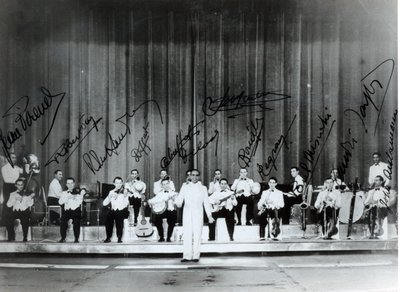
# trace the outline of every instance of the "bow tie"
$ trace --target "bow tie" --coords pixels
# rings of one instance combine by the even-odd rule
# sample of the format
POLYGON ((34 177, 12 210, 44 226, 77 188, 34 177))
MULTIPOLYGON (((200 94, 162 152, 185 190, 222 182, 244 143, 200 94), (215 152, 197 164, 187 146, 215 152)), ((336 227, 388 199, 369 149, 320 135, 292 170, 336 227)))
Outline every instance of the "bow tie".
POLYGON ((221 192, 226 192, 226 190, 221 190, 221 192))
POLYGON ((379 188, 375 188, 376 191, 379 191, 381 189, 379 188))
POLYGON ((164 193, 168 193, 168 191, 164 191, 164 193))
POLYGON ((241 180, 246 180, 246 178, 241 178, 241 180))
POLYGON ((274 190, 270 190, 270 192, 274 192, 274 190))
POLYGON ((68 190, 67 193, 71 193, 72 192, 68 190))

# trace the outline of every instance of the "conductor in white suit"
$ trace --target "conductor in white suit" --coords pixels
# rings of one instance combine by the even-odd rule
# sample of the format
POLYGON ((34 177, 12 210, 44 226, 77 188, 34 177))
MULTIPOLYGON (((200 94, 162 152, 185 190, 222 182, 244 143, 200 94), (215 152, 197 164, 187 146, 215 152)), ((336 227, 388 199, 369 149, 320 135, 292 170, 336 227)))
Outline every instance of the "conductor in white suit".
POLYGON ((214 222, 211 212, 210 204, 208 198, 207 186, 205 186, 199 181, 200 173, 196 168, 191 171, 191 182, 183 185, 178 196, 175 201, 176 205, 180 208, 184 202, 183 215, 183 258, 180 262, 190 262, 188 261, 198 262, 200 257, 200 247, 203 224, 203 206, 210 223, 214 222))

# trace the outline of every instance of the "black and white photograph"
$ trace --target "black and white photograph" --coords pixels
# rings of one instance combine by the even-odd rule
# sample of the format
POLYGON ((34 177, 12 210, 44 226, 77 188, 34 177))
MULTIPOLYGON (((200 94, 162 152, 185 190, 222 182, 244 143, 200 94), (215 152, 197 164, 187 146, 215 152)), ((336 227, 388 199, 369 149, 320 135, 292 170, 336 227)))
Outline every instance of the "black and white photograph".
POLYGON ((398 125, 398 4, 396 0, 0 0, 0 288, 1 292, 156 291, 168 292, 213 291, 223 292, 308 291, 385 292, 398 291, 398 125))

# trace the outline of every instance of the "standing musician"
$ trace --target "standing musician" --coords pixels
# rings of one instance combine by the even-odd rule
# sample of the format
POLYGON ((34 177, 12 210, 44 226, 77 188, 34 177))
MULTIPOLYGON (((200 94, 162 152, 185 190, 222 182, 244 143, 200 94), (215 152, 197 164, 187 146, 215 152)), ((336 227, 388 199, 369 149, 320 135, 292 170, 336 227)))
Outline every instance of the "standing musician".
POLYGON ((62 192, 60 196, 59 203, 60 205, 64 205, 61 218, 60 229, 61 238, 59 242, 61 243, 65 242, 68 225, 68 220, 71 219, 73 220, 73 230, 75 239, 75 243, 79 242, 80 229, 81 211, 81 207, 86 190, 84 189, 75 188, 75 179, 69 176, 66 181, 67 190, 62 192))
POLYGON ((265 240, 265 229, 267 225, 270 226, 268 220, 268 219, 272 219, 273 223, 272 222, 273 227, 272 234, 275 241, 280 233, 280 209, 284 208, 284 203, 283 192, 277 189, 276 188, 278 182, 275 177, 271 177, 268 183, 270 189, 263 191, 260 199, 258 203, 258 207, 260 219, 260 227, 259 232, 260 236, 260 240, 265 240))
POLYGON ((166 170, 162 169, 160 172, 160 179, 153 184, 153 191, 154 195, 157 195, 160 191, 164 190, 162 188, 162 182, 166 177, 169 181, 169 187, 171 191, 175 191, 175 188, 174 183, 171 179, 166 170))
POLYGON ((122 239, 124 223, 124 219, 129 218, 129 212, 128 208, 129 204, 129 197, 132 196, 132 193, 128 194, 129 192, 123 185, 123 181, 121 177, 115 177, 113 181, 115 188, 111 190, 103 202, 103 205, 106 206, 111 203, 111 208, 107 216, 105 224, 106 232, 106 238, 103 243, 107 243, 111 242, 111 238, 113 233, 114 220, 115 221, 117 238, 118 238, 118 243, 122 243, 122 239))
POLYGON ((160 213, 155 215, 154 222, 156 226, 159 236, 159 242, 164 242, 165 240, 164 236, 164 232, 162 224, 163 224, 163 219, 166 218, 168 223, 167 238, 167 242, 171 242, 171 238, 177 219, 177 212, 174 205, 174 197, 178 194, 173 190, 171 188, 171 181, 167 178, 163 178, 161 186, 162 190, 157 193, 156 196, 148 200, 148 204, 152 207, 156 204, 162 204, 165 209, 164 211, 160 213))
POLYGON ((319 221, 322 227, 322 232, 324 236, 324 239, 332 239, 331 237, 337 233, 338 231, 336 227, 339 210, 341 206, 341 194, 339 190, 334 188, 334 182, 332 178, 327 178, 324 182, 325 189, 319 193, 316 201, 314 205, 317 210, 319 214, 319 221))
POLYGON ((292 189, 289 193, 285 193, 284 200, 284 206, 285 206, 282 218, 283 224, 289 224, 290 217, 291 213, 291 207, 296 204, 301 204, 303 201, 304 181, 302 177, 300 176, 298 167, 292 167, 291 170, 291 175, 294 180, 292 186, 293 184, 292 189))
POLYGON ((235 180, 231 188, 232 190, 237 192, 242 191, 237 197, 237 201, 238 203, 236 208, 236 212, 238 219, 237 225, 241 225, 241 215, 243 206, 245 203, 247 207, 246 214, 246 225, 252 225, 250 221, 253 219, 253 206, 254 204, 253 199, 251 196, 251 190, 253 186, 254 182, 253 180, 247 177, 247 171, 245 168, 241 168, 239 174, 239 178, 235 179, 235 180))
POLYGON ((369 191, 365 200, 364 205, 366 206, 368 227, 370 231, 370 239, 376 239, 383 234, 382 224, 384 219, 388 215, 389 205, 390 194, 388 190, 384 186, 384 178, 379 175, 375 177, 373 184, 375 188, 369 191))
POLYGON ((15 186, 16 182, 20 177, 23 173, 23 169, 16 165, 17 161, 17 157, 15 153, 11 153, 10 156, 11 163, 9 162, 2 167, 1 170, 2 177, 4 182, 3 187, 3 196, 2 217, 2 221, 3 225, 7 225, 8 219, 11 215, 12 211, 8 208, 6 204, 9 198, 11 193, 15 191, 15 186))
POLYGON ((130 176, 129 181, 125 183, 125 188, 129 191, 133 193, 133 196, 129 197, 129 202, 131 206, 132 204, 134 211, 134 224, 136 227, 137 223, 137 219, 139 215, 139 212, 141 205, 142 198, 146 190, 146 185, 141 179, 139 176, 139 172, 137 169, 133 169, 130 176))
POLYGON ((177 206, 181 207, 184 202, 183 215, 183 258, 180 262, 190 262, 188 261, 198 262, 200 257, 200 245, 203 226, 203 206, 209 221, 212 224, 214 220, 211 214, 211 210, 208 198, 207 188, 199 181, 200 173, 196 168, 191 171, 191 181, 183 185, 178 196, 175 201, 177 206))
POLYGON ((8 237, 8 241, 14 241, 15 239, 14 221, 17 219, 20 219, 22 227, 23 233, 23 241, 26 243, 29 226, 31 214, 30 207, 34 204, 34 199, 35 193, 29 194, 24 190, 25 185, 25 181, 19 177, 15 184, 17 191, 11 193, 9 198, 7 202, 7 207, 12 208, 12 212, 8 221, 7 228, 8 237))
POLYGON ((340 178, 339 177, 339 173, 337 168, 333 168, 331 171, 331 178, 333 181, 333 186, 335 189, 344 190, 349 190, 347 186, 344 181, 340 178))
MULTIPOLYGON (((60 197, 63 190, 62 189, 61 183, 60 183, 63 177, 63 174, 61 170, 56 170, 54 173, 54 177, 49 186, 47 202, 48 207, 49 206, 59 206, 58 202, 60 197)), ((54 224, 58 223, 60 219, 60 214, 54 211, 50 211, 50 222, 54 224)))
POLYGON ((381 157, 380 153, 376 152, 372 154, 373 160, 373 164, 369 169, 369 173, 368 182, 370 187, 374 189, 374 184, 376 176, 381 176, 383 180, 383 182, 386 188, 389 188, 390 184, 390 181, 384 173, 388 173, 388 164, 385 163, 380 161, 381 157))
MULTIPOLYGON (((238 203, 236 199, 235 193, 229 189, 228 180, 222 177, 219 182, 220 190, 213 192, 209 199, 212 206, 212 217, 216 220, 219 218, 225 218, 227 228, 230 239, 230 242, 234 240, 233 236, 234 232, 235 221, 234 214, 234 208, 238 203)), ((213 222, 209 224, 209 241, 215 241, 215 233, 216 221, 213 222)))
POLYGON ((210 195, 217 191, 219 191, 221 190, 220 185, 220 181, 222 177, 222 173, 220 169, 216 169, 214 172, 214 176, 213 181, 212 180, 209 184, 208 192, 210 195))

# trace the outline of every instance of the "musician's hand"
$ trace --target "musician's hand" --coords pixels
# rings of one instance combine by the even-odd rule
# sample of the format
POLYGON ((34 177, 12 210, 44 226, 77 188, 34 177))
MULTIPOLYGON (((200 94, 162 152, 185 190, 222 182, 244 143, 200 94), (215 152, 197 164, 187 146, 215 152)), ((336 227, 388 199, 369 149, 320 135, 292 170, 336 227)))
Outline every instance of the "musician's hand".
POLYGON ((145 200, 145 195, 143 193, 141 196, 142 201, 143 200, 145 200))
POLYGON ((220 204, 222 202, 220 200, 216 200, 215 203, 216 204, 220 204))
POLYGON ((211 216, 209 217, 208 218, 210 224, 211 224, 215 222, 215 219, 211 216))
POLYGON ((230 198, 232 200, 236 199, 234 198, 236 197, 232 194, 230 198))

